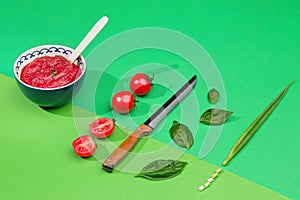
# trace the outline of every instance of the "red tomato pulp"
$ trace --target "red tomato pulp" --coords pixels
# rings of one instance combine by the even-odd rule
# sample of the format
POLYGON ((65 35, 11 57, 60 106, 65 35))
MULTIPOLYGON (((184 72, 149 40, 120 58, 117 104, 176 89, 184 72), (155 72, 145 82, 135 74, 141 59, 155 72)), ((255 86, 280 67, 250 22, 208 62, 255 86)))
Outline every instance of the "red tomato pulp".
POLYGON ((42 88, 54 88, 63 86, 68 84, 72 82, 78 78, 81 73, 81 69, 77 66, 62 56, 56 55, 58 56, 45 56, 37 58, 30 63, 25 66, 22 70, 20 79, 25 83, 31 86, 42 88))
POLYGON ((93 138, 87 135, 84 135, 79 137, 72 142, 72 145, 74 149, 75 153, 82 157, 88 157, 92 155, 96 150, 96 144, 93 138))
POLYGON ((112 133, 114 129, 114 121, 108 118, 100 118, 92 122, 89 126, 90 132, 95 136, 98 138, 105 138, 112 134, 112 133))

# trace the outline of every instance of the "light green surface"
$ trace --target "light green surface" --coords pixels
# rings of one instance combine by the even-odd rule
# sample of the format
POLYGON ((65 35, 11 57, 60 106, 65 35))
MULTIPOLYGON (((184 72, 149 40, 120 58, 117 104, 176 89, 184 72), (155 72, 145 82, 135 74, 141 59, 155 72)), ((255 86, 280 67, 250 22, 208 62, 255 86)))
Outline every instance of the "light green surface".
MULTIPOLYGON (((71 107, 67 105, 58 109, 46 111, 28 101, 21 93, 13 80, 0 74, 0 95, 7 98, 1 98, 2 112, 1 121, 6 125, 1 127, 1 163, 0 177, 1 199, 109 199, 186 199, 197 199, 201 198, 210 199, 288 199, 281 195, 226 171, 222 172, 210 188, 204 192, 200 192, 196 189, 208 179, 217 167, 185 153, 179 160, 189 162, 182 174, 170 180, 155 182, 139 178, 134 178, 135 174, 116 171, 110 174, 101 169, 100 163, 94 158, 83 159, 77 156, 72 150, 71 143, 78 135, 74 125, 74 118, 68 117, 71 107)), ((140 142, 136 149, 150 148, 154 149, 162 147, 162 143, 151 139, 142 139, 147 141, 147 145, 143 148, 140 142)), ((120 131, 116 131, 114 135, 120 135, 120 131)), ((86 111, 82 116, 88 116, 86 111)), ((103 150, 99 146, 97 151, 103 150)), ((129 161, 124 159, 124 163, 129 161)))
MULTIPOLYGON (((228 110, 234 111, 234 118, 225 125, 221 136, 212 152, 204 160, 218 166, 223 161, 235 141, 254 119, 291 80, 296 80, 283 100, 243 151, 232 162, 227 168, 231 172, 294 199, 299 199, 299 138, 300 126, 298 114, 300 110, 299 92, 300 60, 299 48, 300 44, 299 35, 300 4, 297 0, 284 2, 275 0, 263 1, 240 1, 236 0, 207 2, 203 1, 177 1, 171 3, 167 1, 70 1, 5 1, 0 2, 1 29, 0 34, 0 72, 11 77, 13 63, 20 53, 34 46, 45 44, 60 44, 75 47, 100 16, 108 14, 110 21, 107 26, 83 54, 87 57, 98 44, 113 35, 132 28, 149 27, 162 27, 182 32, 200 43, 209 53, 217 65, 225 84, 228 110)), ((46 114, 42 117, 35 113, 41 111, 21 97, 15 85, 1 82, 1 101, 13 103, 12 99, 19 97, 18 104, 2 105, 0 134, 7 134, 9 141, 6 145, 13 141, 15 148, 4 154, 7 161, 2 172, 5 178, 1 180, 1 185, 5 185, 3 191, 17 195, 36 195, 42 194, 50 199, 56 193, 69 196, 79 190, 74 181, 64 178, 64 174, 83 170, 88 165, 93 165, 92 170, 102 173, 100 169, 90 162, 85 163, 80 160, 64 163, 77 157, 64 156, 67 150, 73 155, 68 146, 77 134, 71 119, 67 117, 63 118, 46 114), (23 156, 28 146, 20 140, 25 137, 27 141, 32 141, 50 157, 51 151, 39 140, 55 143, 54 138, 49 137, 49 132, 53 132, 57 138, 64 138, 55 145, 54 151, 63 156, 44 159, 40 153, 35 153, 31 144, 27 153, 31 159, 23 156), (19 131, 11 127, 10 123, 22 124, 13 118, 24 118, 32 122, 22 128, 28 133, 19 138, 19 131), (69 123, 71 128, 60 128, 71 135, 64 135, 60 132, 56 132, 56 123, 69 123), (63 185, 70 185, 69 190, 57 187, 52 175, 63 185), (34 128, 37 123, 42 123, 45 130, 36 132, 34 128), (23 193, 12 192, 16 186, 22 189, 23 193), (72 162, 77 162, 81 167, 77 168, 72 162), (11 169, 10 173, 5 173, 5 169, 11 169), (32 169, 29 173, 22 173, 32 169), (11 157, 11 152, 16 155, 11 157)), ((183 60, 167 54, 140 52, 117 59, 112 67, 133 65, 150 62, 180 65, 179 72, 187 65, 183 60)), ((201 79, 197 94, 201 105, 199 109, 203 111, 210 106, 205 98, 207 90, 201 79)), ((188 153, 197 156, 201 143, 205 137, 206 127, 200 125, 198 141, 188 153)), ((133 191, 131 175, 127 175, 131 177, 128 182, 129 191, 133 191)), ((124 195, 113 191, 113 195, 124 195)), ((162 183, 167 188, 171 186, 166 183, 162 183)), ((153 183, 144 182, 149 186, 153 183)), ((118 175, 112 175, 116 180, 118 175)), ((93 172, 90 176, 95 178, 93 172)), ((42 197, 35 196, 37 200, 42 197)), ((155 182, 152 187, 157 187, 155 182)))

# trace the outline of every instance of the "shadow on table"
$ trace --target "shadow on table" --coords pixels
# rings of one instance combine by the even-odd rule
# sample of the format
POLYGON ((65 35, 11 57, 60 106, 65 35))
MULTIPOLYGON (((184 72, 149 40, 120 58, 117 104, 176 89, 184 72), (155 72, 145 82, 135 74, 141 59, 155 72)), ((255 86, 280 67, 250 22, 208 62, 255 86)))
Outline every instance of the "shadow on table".
POLYGON ((67 117, 72 117, 74 116, 74 112, 76 112, 76 117, 91 117, 95 115, 93 113, 78 107, 73 105, 70 103, 69 103, 65 105, 60 107, 55 107, 51 108, 47 107, 42 107, 40 106, 41 109, 49 113, 56 115, 67 117))

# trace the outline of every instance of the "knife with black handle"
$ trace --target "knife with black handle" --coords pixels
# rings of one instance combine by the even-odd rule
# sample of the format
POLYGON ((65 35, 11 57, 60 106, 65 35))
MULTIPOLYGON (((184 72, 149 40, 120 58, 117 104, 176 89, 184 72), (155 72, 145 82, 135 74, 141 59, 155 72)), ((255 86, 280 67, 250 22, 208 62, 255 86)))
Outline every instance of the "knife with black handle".
POLYGON ((103 163, 102 166, 104 170, 108 172, 112 172, 114 168, 125 155, 133 148, 140 138, 151 133, 153 129, 157 127, 157 126, 175 106, 179 104, 192 90, 196 84, 197 76, 195 75, 184 85, 166 102, 150 117, 134 131, 119 145, 115 151, 113 151, 103 163))

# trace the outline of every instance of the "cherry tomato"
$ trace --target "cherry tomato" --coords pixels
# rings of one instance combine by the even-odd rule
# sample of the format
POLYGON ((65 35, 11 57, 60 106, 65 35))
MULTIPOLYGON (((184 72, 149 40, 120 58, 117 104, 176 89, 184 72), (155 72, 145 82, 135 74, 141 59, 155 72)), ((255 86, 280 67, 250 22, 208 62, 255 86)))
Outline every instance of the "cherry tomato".
POLYGON ((150 78, 150 77, 143 73, 138 73, 133 76, 130 81, 130 88, 135 94, 139 96, 143 96, 147 94, 150 90, 152 85, 151 82, 153 79, 153 77, 150 78))
POLYGON ((122 114, 124 114, 128 113, 134 108, 135 102, 135 98, 133 94, 131 92, 127 91, 119 91, 121 92, 117 92, 112 98, 112 108, 116 111, 122 114))
POLYGON ((100 118, 94 121, 89 125, 89 129, 92 134, 98 138, 105 138, 112 134, 112 133, 114 129, 114 121, 108 118, 100 118))
POLYGON ((96 150, 96 144, 93 138, 87 135, 84 135, 79 137, 73 141, 72 145, 76 154, 77 154, 82 157, 88 157, 92 155, 96 150))

